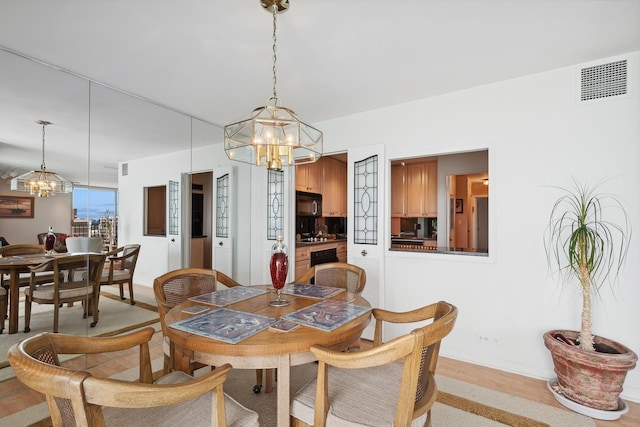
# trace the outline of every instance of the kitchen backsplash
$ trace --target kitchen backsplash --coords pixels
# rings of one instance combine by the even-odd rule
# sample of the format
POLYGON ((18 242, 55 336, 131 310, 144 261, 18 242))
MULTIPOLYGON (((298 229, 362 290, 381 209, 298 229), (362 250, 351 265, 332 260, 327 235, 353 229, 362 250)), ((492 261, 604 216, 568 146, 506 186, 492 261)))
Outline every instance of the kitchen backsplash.
POLYGON ((413 218, 400 218, 400 235, 412 235, 418 238, 437 238, 437 218, 411 217, 413 218))

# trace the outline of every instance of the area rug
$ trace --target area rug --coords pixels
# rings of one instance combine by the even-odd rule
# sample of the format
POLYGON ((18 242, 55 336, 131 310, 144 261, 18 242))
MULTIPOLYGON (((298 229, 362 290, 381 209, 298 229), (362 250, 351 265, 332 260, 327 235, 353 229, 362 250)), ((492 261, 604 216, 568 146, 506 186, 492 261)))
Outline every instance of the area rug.
MULTIPOLYGON (((100 316, 98 324, 93 328, 89 325, 93 321, 92 317, 83 318, 83 308, 81 303, 76 303, 71 307, 64 306, 60 308, 59 333, 93 336, 110 336, 147 326, 153 326, 156 330, 160 329, 159 317, 155 303, 144 296, 137 300, 135 305, 131 305, 128 300, 120 300, 119 296, 107 288, 102 291, 99 303, 100 316)), ((32 304, 31 331, 24 334, 24 297, 22 296, 20 302, 19 333, 9 335, 6 330, 0 337, 0 382, 14 376, 7 360, 7 350, 14 344, 26 338, 42 332, 53 332, 53 307, 48 304, 32 304)))
MULTIPOLYGON (((502 426, 525 427, 595 427, 595 422, 590 418, 574 413, 563 408, 558 408, 502 393, 439 375, 437 379, 439 390, 438 400, 432 410, 432 427, 497 427, 502 426)), ((224 387, 226 392, 247 407, 258 412, 261 427, 272 427, 276 426, 276 392, 253 394, 253 386, 255 382, 255 370, 231 370, 224 387)), ((50 417, 46 403, 42 403, 25 410, 0 419, 0 425, 9 425, 19 427, 26 427, 35 424, 39 426, 47 425, 41 421, 50 417)), ((316 363, 292 367, 291 378, 292 391, 297 390, 316 375, 316 363)), ((133 379, 137 377, 138 369, 132 368, 114 377, 121 379, 133 379)), ((155 358, 152 363, 154 371, 162 370, 163 358, 155 358)), ((203 368, 202 373, 209 369, 203 368)))
MULTIPOLYGON (((442 376, 436 375, 439 393, 437 402, 432 410, 432 427, 494 427, 501 426, 526 427, 596 427, 595 423, 591 418, 583 416, 562 408, 553 407, 442 376)), ((276 425, 276 392, 253 394, 251 389, 255 383, 255 371, 232 370, 224 386, 225 391, 245 406, 258 412, 261 426, 272 427, 276 425)), ((292 394, 316 376, 316 364, 310 364, 292 367, 291 378, 292 394)))

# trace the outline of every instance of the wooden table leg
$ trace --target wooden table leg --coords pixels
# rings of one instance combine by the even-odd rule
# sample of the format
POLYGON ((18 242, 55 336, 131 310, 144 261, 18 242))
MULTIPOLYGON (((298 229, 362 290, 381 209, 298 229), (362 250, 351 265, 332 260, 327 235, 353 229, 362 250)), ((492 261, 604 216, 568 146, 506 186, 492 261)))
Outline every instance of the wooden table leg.
POLYGON ((173 370, 179 370, 188 374, 191 374, 190 369, 190 362, 193 355, 193 351, 184 349, 180 346, 175 344, 172 345, 173 349, 173 370))
POLYGON ((278 412, 277 423, 277 427, 288 427, 290 424, 290 356, 285 354, 279 356, 278 362, 277 373, 278 377, 277 382, 277 408, 278 412))
POLYGON ((9 301, 10 304, 9 309, 9 334, 14 334, 18 332, 19 304, 19 273, 18 269, 10 269, 10 276, 9 301))

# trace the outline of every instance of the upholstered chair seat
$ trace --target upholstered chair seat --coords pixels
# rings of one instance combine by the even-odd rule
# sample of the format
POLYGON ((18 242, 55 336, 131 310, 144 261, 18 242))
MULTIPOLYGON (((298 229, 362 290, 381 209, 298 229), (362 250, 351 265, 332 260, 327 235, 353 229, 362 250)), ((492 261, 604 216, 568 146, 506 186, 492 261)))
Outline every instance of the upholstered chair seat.
MULTIPOLYGON (((211 396, 206 394, 194 399, 169 406, 161 406, 150 408, 143 408, 133 411, 127 408, 121 408, 105 407, 103 410, 106 426, 113 426, 117 427, 126 426, 149 425, 147 420, 159 420, 153 423, 153 427, 197 426, 202 424, 203 420, 207 420, 211 417, 212 409, 212 401, 211 396)), ((259 425, 257 413, 246 408, 230 396, 225 394, 224 405, 228 427, 258 427, 259 425)), ((192 376, 180 371, 174 371, 159 378, 153 384, 166 385, 173 385, 195 380, 192 376)))
POLYGON ((132 333, 110 337, 87 337, 61 334, 41 333, 12 346, 8 353, 8 359, 19 380, 32 389, 46 395, 52 425, 56 427, 67 426, 110 426, 114 427, 137 426, 169 427, 192 426, 206 426, 259 427, 258 414, 242 405, 224 393, 223 385, 231 368, 228 363, 196 378, 181 372, 172 372, 153 381, 149 342, 155 332, 153 328, 145 328, 132 333), (138 378, 129 380, 96 377, 86 368, 78 370, 68 368, 60 363, 61 355, 86 355, 137 349, 139 354, 138 378))

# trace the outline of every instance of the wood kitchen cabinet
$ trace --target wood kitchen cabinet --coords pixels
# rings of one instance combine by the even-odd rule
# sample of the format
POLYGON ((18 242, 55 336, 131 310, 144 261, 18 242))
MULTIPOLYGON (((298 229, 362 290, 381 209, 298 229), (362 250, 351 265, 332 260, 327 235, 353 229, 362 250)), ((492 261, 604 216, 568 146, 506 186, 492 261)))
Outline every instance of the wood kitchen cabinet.
POLYGON ((391 217, 405 217, 407 212, 406 191, 406 166, 400 165, 391 165, 391 217))
POLYGON ((297 191, 302 191, 316 193, 322 193, 322 177, 323 169, 322 167, 323 157, 314 163, 307 164, 296 166, 295 187, 297 191))
POLYGON ((328 249, 336 249, 336 253, 339 262, 347 262, 347 242, 343 240, 339 241, 331 240, 324 242, 319 242, 310 246, 300 246, 295 248, 295 264, 294 281, 296 281, 305 274, 312 267, 310 266, 311 260, 311 251, 318 251, 328 249))
POLYGON ((332 158, 328 157, 321 159, 323 172, 322 189, 323 200, 322 207, 322 215, 325 217, 347 217, 347 164, 332 158))
POLYGON ((296 248, 295 253, 295 264, 294 281, 296 281, 306 273, 310 268, 310 247, 303 247, 301 248, 296 248))
POLYGON ((347 263, 347 243, 345 242, 339 242, 341 243, 337 243, 337 255, 339 262, 347 263))
POLYGON ((392 166, 391 176, 392 180, 391 187, 392 195, 391 193, 392 216, 397 217, 437 217, 437 162, 431 161, 429 162, 409 163, 404 166, 400 165, 396 165, 392 166))
POLYGON ((425 206, 426 212, 428 217, 437 217, 438 213, 438 203, 437 196, 438 192, 437 177, 437 162, 433 161, 427 163, 427 171, 426 169, 427 177, 427 197, 425 202, 425 206))

